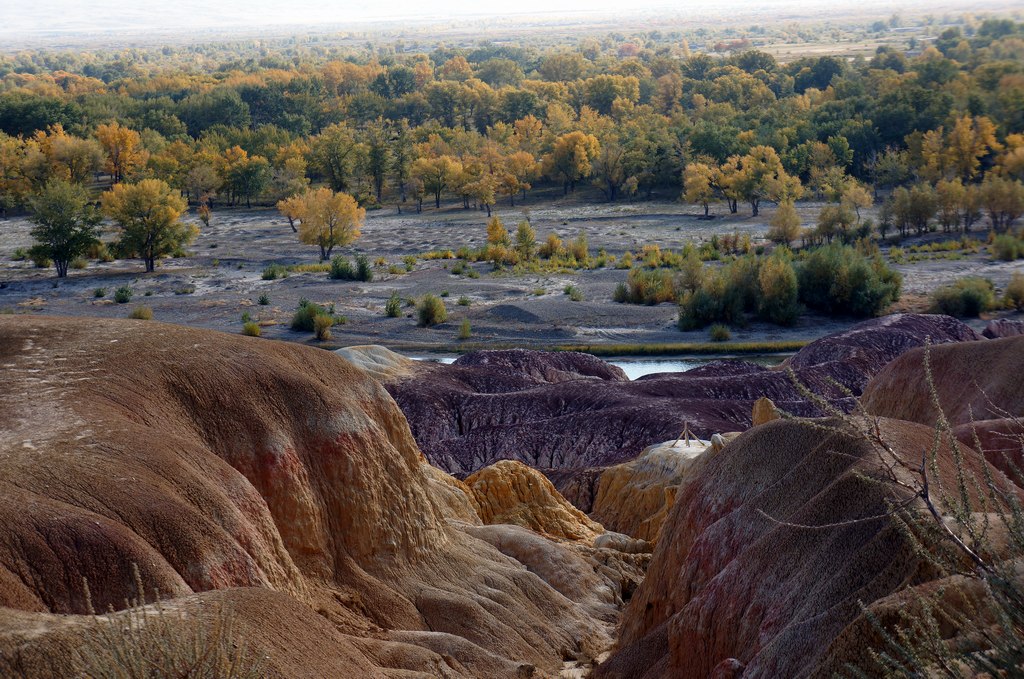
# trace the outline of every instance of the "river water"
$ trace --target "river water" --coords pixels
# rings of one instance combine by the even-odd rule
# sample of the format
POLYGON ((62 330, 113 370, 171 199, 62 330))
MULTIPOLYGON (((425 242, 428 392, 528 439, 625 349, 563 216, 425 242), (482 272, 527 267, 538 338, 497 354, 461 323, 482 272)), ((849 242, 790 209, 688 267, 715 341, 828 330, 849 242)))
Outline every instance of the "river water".
MULTIPOLYGON (((683 372, 707 363, 725 358, 737 358, 767 366, 776 365, 787 357, 784 355, 749 355, 745 356, 712 356, 690 357, 663 357, 659 358, 637 357, 620 357, 602 358, 607 362, 623 369, 629 379, 633 380, 648 374, 671 372, 683 372)), ((456 360, 457 356, 412 356, 417 360, 423 360, 451 364, 456 360)))

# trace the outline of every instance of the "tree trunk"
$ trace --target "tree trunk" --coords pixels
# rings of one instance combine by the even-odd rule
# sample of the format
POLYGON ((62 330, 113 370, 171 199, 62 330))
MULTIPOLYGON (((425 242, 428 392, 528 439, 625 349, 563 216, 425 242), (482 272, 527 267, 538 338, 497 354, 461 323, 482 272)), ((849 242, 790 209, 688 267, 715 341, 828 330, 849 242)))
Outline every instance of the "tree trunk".
POLYGON ((492 217, 491 216, 491 206, 490 204, 486 204, 486 210, 488 218, 492 217))
POLYGON ((440 204, 440 191, 439 191, 435 193, 435 208, 439 210, 440 204))
POLYGON ((155 268, 155 255, 147 255, 145 258, 145 269, 147 273, 154 272, 155 268))
POLYGON ((706 219, 709 215, 709 206, 708 202, 703 204, 704 210, 704 216, 706 219))
POLYGON ((54 260, 55 267, 57 272, 57 278, 63 278, 67 276, 68 266, 69 262, 66 260, 54 260))

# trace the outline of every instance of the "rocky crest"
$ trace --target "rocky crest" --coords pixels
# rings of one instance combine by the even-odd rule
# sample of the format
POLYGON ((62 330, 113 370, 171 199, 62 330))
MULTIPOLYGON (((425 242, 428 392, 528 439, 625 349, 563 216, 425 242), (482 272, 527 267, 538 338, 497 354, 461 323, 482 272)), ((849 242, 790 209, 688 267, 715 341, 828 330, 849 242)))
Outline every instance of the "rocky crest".
MULTIPOLYGON (((604 362, 588 355, 521 351, 474 351, 449 366, 440 366, 388 381, 386 386, 407 417, 417 442, 432 463, 453 474, 465 475, 501 459, 515 459, 532 467, 558 470, 602 467, 633 459, 644 447, 676 438, 685 427, 704 439, 717 432, 743 430, 750 426, 752 407, 757 398, 768 397, 784 411, 806 416, 816 412, 795 387, 787 371, 792 369, 800 381, 838 405, 853 405, 844 389, 858 396, 868 380, 891 359, 931 338, 934 344, 980 339, 969 326, 946 316, 904 314, 869 320, 851 329, 810 343, 776 370, 741 361, 719 361, 685 373, 663 373, 630 382, 604 362)), ((569 498, 582 498, 577 506, 586 507, 586 488, 571 474, 556 484, 569 498)))
POLYGON ((28 677, 72 672, 59 649, 74 648, 83 633, 79 615, 87 612, 86 579, 95 609, 120 608, 139 595, 131 569, 136 563, 148 597, 154 588, 170 606, 196 612, 197 624, 210 624, 206 602, 227 602, 237 618, 235 625, 256 652, 269 657, 268 676, 377 676, 514 677, 559 671, 567 658, 586 663, 604 649, 622 583, 613 557, 596 573, 592 559, 522 528, 483 525, 465 498, 465 486, 427 466, 399 409, 378 382, 327 351, 152 322, 0 317, 0 559, 0 656, 17 659, 28 677), (566 584, 567 572, 590 574, 566 584))

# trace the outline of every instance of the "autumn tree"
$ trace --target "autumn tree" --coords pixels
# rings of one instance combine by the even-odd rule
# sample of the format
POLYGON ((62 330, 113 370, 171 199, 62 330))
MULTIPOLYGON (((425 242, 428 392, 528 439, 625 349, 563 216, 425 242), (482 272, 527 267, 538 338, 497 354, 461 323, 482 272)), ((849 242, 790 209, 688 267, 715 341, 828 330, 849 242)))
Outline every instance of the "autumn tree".
POLYGON ((544 173, 563 183, 563 195, 568 195, 569 191, 574 191, 577 182, 591 175, 593 167, 592 163, 601 151, 600 144, 595 136, 579 131, 574 131, 562 135, 555 140, 552 152, 544 156, 544 173))
POLYGON ((703 207, 705 217, 709 217, 709 205, 716 198, 715 171, 709 164, 702 162, 695 162, 687 165, 684 171, 683 178, 684 189, 683 198, 687 203, 698 204, 703 207))
POLYGON ((736 192, 751 205, 753 217, 758 215, 760 202, 765 199, 778 202, 788 199, 794 200, 802 195, 802 187, 798 177, 791 176, 786 172, 776 151, 770 146, 755 146, 744 156, 738 159, 732 180, 736 192))
POLYGON ((338 192, 348 190, 358 145, 352 130, 344 123, 337 123, 326 128, 310 142, 312 166, 324 177, 332 190, 338 192))
POLYGON ((198 232, 195 226, 182 223, 180 217, 187 207, 185 199, 165 182, 157 179, 147 179, 134 184, 117 184, 101 196, 102 210, 105 216, 114 221, 121 230, 119 244, 123 251, 133 253, 144 260, 147 273, 154 271, 156 258, 173 253, 194 239, 198 232))
POLYGON ((782 201, 769 221, 770 227, 767 236, 771 241, 780 244, 788 244, 800 236, 801 226, 801 220, 795 208, 793 201, 782 201))
POLYGON ((459 178, 463 171, 462 163, 447 155, 432 158, 420 158, 413 162, 409 173, 422 183, 424 191, 433 194, 435 201, 435 208, 440 208, 440 200, 442 193, 454 184, 459 178))
POLYGON ((535 255, 537 250, 536 243, 536 233, 528 221, 524 220, 518 223, 516 237, 516 249, 520 256, 521 260, 526 261, 532 259, 535 255))
POLYGON ((112 177, 115 184, 123 181, 125 177, 138 167, 145 163, 147 152, 141 147, 141 137, 139 133, 116 122, 99 126, 95 130, 95 135, 106 155, 105 169, 112 177))
POLYGON ((245 198, 247 208, 251 208, 251 199, 264 193, 270 184, 272 177, 272 172, 269 162, 266 158, 257 155, 248 157, 234 164, 230 169, 227 176, 227 182, 231 189, 233 195, 239 199, 245 198))
POLYGON ((987 176, 980 187, 980 193, 981 203, 988 214, 992 229, 997 232, 1005 231, 1018 218, 1024 213, 1024 185, 1019 181, 993 176, 987 176))
POLYGON ((532 153, 525 151, 516 151, 506 156, 502 185, 505 192, 509 197, 511 206, 515 206, 515 195, 520 192, 525 201, 527 191, 532 187, 532 182, 535 181, 541 170, 541 166, 532 153))
POLYGON ((320 188, 288 200, 300 202, 293 215, 299 221, 298 236, 301 243, 319 246, 321 261, 329 260, 333 248, 346 246, 358 239, 366 210, 360 207, 351 195, 344 193, 337 193, 327 188, 320 188))
POLYGON ((92 205, 88 192, 83 186, 56 179, 48 182, 40 193, 29 201, 34 226, 30 232, 36 243, 33 250, 40 255, 53 261, 59 278, 66 277, 70 261, 85 254, 90 246, 97 242, 97 226, 102 218, 92 205))
POLYGON ((365 172, 370 177, 373 187, 377 202, 381 202, 385 180, 390 170, 393 159, 392 150, 388 140, 389 132, 382 118, 367 126, 366 135, 365 172))

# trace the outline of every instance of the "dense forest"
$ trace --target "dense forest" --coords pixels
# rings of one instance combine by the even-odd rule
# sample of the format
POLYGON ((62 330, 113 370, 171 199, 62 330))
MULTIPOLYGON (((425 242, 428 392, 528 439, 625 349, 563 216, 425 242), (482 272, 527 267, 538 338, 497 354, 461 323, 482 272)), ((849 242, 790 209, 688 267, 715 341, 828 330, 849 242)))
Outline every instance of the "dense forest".
POLYGON ((112 183, 159 179, 204 209, 221 204, 276 204, 319 185, 352 195, 362 207, 442 205, 445 200, 488 209, 502 201, 513 204, 538 184, 555 185, 565 194, 586 185, 594 199, 682 197, 709 212, 714 205, 757 213, 763 200, 785 206, 804 196, 832 201, 815 234, 799 234, 780 209, 778 239, 844 237, 865 228, 859 212, 881 195, 888 196, 877 229, 905 232, 941 223, 946 229, 968 228, 985 217, 994 229, 1004 230, 1024 209, 1024 26, 1002 18, 938 29, 931 40, 911 40, 912 50, 881 46, 870 59, 811 55, 783 63, 744 39, 703 45, 708 51, 691 51, 685 40, 656 35, 583 40, 573 48, 530 48, 498 43, 417 53, 401 45, 379 50, 324 50, 304 53, 177 47, 106 54, 30 52, 0 58, 0 201, 5 209, 22 208, 53 177, 97 189, 112 183))

